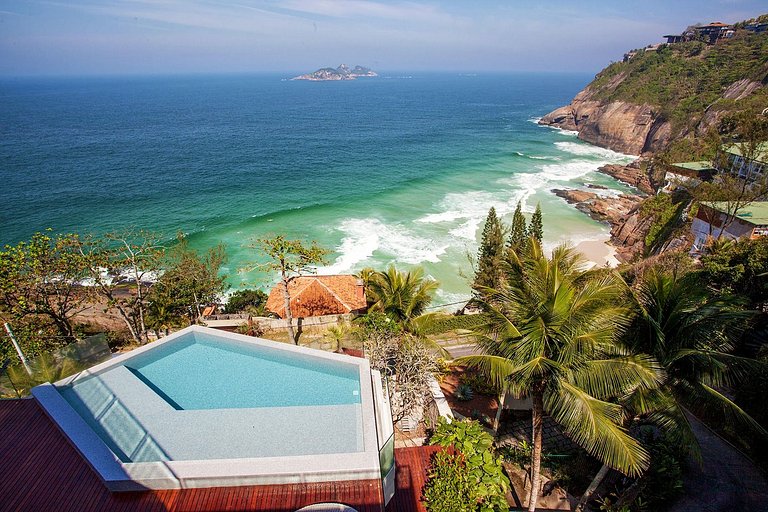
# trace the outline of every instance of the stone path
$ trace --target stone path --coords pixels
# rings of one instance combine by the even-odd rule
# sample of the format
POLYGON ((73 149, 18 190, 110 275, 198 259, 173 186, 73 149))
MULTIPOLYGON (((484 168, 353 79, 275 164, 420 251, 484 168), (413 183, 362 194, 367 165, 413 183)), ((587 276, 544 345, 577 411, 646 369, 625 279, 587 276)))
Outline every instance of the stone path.
POLYGON ((669 509, 669 512, 732 512, 736 511, 755 512, 768 509, 768 482, 753 463, 734 448, 712 432, 699 421, 689 416, 694 431, 701 445, 703 460, 702 466, 692 461, 684 478, 685 495, 669 509))
MULTIPOLYGON (((579 448, 566 436, 562 432, 560 428, 555 421, 550 418, 545 416, 543 426, 543 447, 544 453, 557 454, 562 454, 571 452, 579 448)), ((501 427, 497 436, 497 445, 513 444, 514 445, 524 440, 530 444, 531 442, 531 422, 530 417, 514 420, 508 419, 502 423, 501 427)))

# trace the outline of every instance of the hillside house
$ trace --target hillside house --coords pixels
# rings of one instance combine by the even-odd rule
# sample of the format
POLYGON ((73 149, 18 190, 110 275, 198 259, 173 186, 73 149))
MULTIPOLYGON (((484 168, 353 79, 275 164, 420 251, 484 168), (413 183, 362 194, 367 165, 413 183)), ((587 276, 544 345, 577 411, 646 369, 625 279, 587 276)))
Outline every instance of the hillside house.
POLYGON ((755 147, 751 148, 742 143, 736 143, 728 145, 724 145, 721 149, 721 154, 715 163, 718 171, 728 173, 753 183, 764 179, 768 170, 768 142, 762 142, 755 147))
POLYGON ((711 180, 716 170, 710 162, 706 161, 696 161, 694 162, 688 162, 676 163, 668 165, 665 175, 665 183, 661 190, 662 192, 671 193, 683 185, 690 186, 695 186, 702 182, 711 180))
POLYGON ((688 27, 681 35, 664 35, 668 44, 672 44, 697 40, 703 41, 709 44, 713 44, 722 39, 731 38, 735 33, 733 26, 720 22, 713 22, 706 25, 688 27))
POLYGON ((697 252, 702 250, 710 239, 718 237, 733 240, 747 238, 754 239, 768 235, 768 202, 755 202, 737 210, 735 217, 733 213, 734 205, 723 202, 714 202, 712 203, 701 204, 692 222, 691 229, 694 239, 692 251, 697 252))
MULTIPOLYGON (((364 287, 362 280, 353 275, 310 275, 297 277, 291 280, 289 284, 290 305, 292 316, 299 318, 352 313, 363 313, 367 308, 367 304, 364 287)), ((267 309, 281 318, 285 318, 285 308, 282 284, 278 283, 271 291, 266 304, 267 309)))

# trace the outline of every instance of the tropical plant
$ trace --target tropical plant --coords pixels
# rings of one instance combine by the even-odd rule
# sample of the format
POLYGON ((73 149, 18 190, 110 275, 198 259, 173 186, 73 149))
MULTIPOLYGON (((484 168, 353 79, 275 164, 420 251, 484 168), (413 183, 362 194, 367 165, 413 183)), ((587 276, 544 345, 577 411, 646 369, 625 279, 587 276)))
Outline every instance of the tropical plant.
POLYGON ((474 393, 472 389, 469 385, 465 384, 459 384, 456 388, 454 392, 454 396, 457 400, 462 401, 471 401, 474 397, 474 393))
POLYGON ((189 247, 188 239, 181 232, 177 236, 177 243, 167 250, 162 261, 162 274, 152 287, 148 300, 152 302, 162 302, 165 306, 174 310, 181 316, 187 317, 190 323, 196 323, 202 314, 201 307, 214 303, 218 300, 218 296, 226 290, 225 275, 221 274, 221 268, 226 260, 226 253, 222 243, 208 250, 205 254, 201 254, 189 247))
POLYGON ((358 333, 366 356, 372 368, 380 371, 383 377, 387 378, 390 384, 388 388, 393 420, 397 422, 423 407, 429 395, 429 388, 435 374, 440 370, 437 359, 421 340, 403 331, 401 326, 382 313, 374 311, 367 314, 359 320, 359 328, 358 333))
POLYGON ((115 309, 124 322, 134 341, 139 344, 148 343, 148 331, 146 323, 147 312, 149 305, 149 291, 162 270, 162 264, 165 248, 162 243, 162 238, 159 234, 140 230, 127 230, 107 234, 100 238, 88 238, 80 247, 81 253, 89 264, 89 277, 97 292, 103 296, 109 309, 115 309))
MULTIPOLYGON (((637 354, 649 354, 663 367, 666 376, 660 389, 654 395, 661 393, 673 399, 666 409, 667 415, 678 420, 680 425, 688 426, 682 408, 698 411, 705 409, 711 414, 715 411, 725 422, 736 423, 765 432, 757 423, 720 390, 724 386, 733 385, 760 365, 756 361, 733 355, 734 342, 754 313, 741 309, 739 299, 727 295, 711 296, 697 274, 693 273, 680 277, 651 272, 632 290, 639 312, 623 340, 629 350, 637 354)), ((685 436, 684 442, 695 449, 698 445, 689 426, 682 431, 685 436)))
POLYGON ((426 486, 424 494, 428 511, 452 511, 458 509, 450 507, 450 497, 457 503, 466 503, 467 510, 487 512, 509 510, 505 496, 509 486, 509 481, 503 471, 500 458, 492 452, 493 438, 475 421, 454 421, 449 423, 446 419, 441 417, 437 427, 430 440, 430 444, 454 448, 456 455, 445 457, 444 464, 462 468, 458 473, 463 475, 455 487, 448 483, 448 494, 445 483, 440 478, 454 478, 456 471, 446 471, 447 475, 434 474, 426 486), (437 500, 432 498, 440 497, 440 505, 447 502, 448 506, 435 507, 437 500), (451 496, 451 492, 458 493, 451 496))
POLYGON ((242 289, 234 292, 230 295, 227 301, 224 313, 229 314, 237 313, 248 310, 252 311, 258 316, 266 316, 266 312, 265 305, 268 298, 267 294, 258 289, 242 289))
POLYGON ((89 264, 88 258, 79 250, 82 242, 77 234, 66 234, 52 235, 46 232, 34 234, 29 241, 23 241, 14 246, 7 245, 0 250, 0 305, 11 320, 17 323, 25 317, 35 316, 50 322, 58 331, 59 335, 72 339, 75 335, 72 318, 88 307, 88 302, 92 297, 91 288, 81 286, 80 282, 88 276, 89 264))
POLYGON ((342 344, 344 339, 348 336, 351 331, 350 325, 347 323, 339 323, 339 324, 332 326, 327 329, 326 334, 329 337, 333 340, 335 345, 335 349, 337 352, 342 350, 342 344))
POLYGON ((532 215, 528 231, 529 236, 534 237, 540 244, 543 239, 543 224, 541 208, 538 202, 534 214, 532 215))
POLYGON ((55 382, 76 373, 81 370, 81 366, 73 359, 65 358, 58 362, 50 353, 44 353, 30 363, 31 374, 27 372, 23 366, 12 366, 7 369, 8 375, 18 393, 24 395, 28 394, 31 388, 43 383, 50 382, 55 382))
POLYGON ((746 298, 752 308, 759 309, 768 301, 768 238, 760 237, 754 240, 746 239, 717 243, 717 249, 702 257, 701 261, 703 269, 701 280, 716 288, 720 293, 729 294, 736 294, 746 298))
POLYGON ((377 271, 371 276, 368 286, 368 292, 374 301, 371 310, 380 311, 393 321, 399 324, 406 330, 410 331, 416 327, 414 323, 415 319, 425 313, 439 284, 435 281, 424 277, 423 269, 418 267, 406 272, 398 271, 394 266, 390 266, 385 272, 377 271))
POLYGON ((532 400, 532 442, 530 510, 534 512, 538 496, 542 447, 542 423, 545 412, 560 423, 573 440, 597 458, 625 474, 637 476, 648 467, 648 454, 621 424, 624 412, 621 406, 610 401, 634 388, 655 388, 661 378, 650 357, 625 355, 618 350, 616 338, 629 321, 628 312, 619 302, 623 287, 615 274, 604 270, 593 273, 583 271, 583 261, 578 253, 566 246, 556 247, 550 260, 544 255, 539 242, 531 238, 528 251, 511 251, 504 286, 499 290, 489 290, 486 308, 490 322, 478 332, 478 343, 485 354, 458 359, 485 371, 499 388, 519 396, 530 396, 532 400))

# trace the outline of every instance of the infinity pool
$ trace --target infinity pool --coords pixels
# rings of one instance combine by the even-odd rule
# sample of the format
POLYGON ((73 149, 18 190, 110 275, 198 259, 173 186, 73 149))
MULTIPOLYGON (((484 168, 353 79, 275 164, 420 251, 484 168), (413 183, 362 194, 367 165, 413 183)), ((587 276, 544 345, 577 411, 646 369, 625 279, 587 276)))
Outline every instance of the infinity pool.
POLYGON ((112 490, 156 489, 350 480, 379 480, 382 474, 381 453, 391 436, 391 416, 378 372, 371 370, 367 360, 193 326, 53 384, 44 384, 33 389, 33 395, 112 490))
MULTIPOLYGON (((123 364, 127 369, 176 409, 181 410, 308 406, 360 404, 360 385, 358 368, 354 365, 325 360, 252 345, 243 345, 209 335, 198 333, 140 356, 123 364)), ((90 385, 88 381, 75 383, 63 392, 68 399, 80 394, 80 389, 90 385)))

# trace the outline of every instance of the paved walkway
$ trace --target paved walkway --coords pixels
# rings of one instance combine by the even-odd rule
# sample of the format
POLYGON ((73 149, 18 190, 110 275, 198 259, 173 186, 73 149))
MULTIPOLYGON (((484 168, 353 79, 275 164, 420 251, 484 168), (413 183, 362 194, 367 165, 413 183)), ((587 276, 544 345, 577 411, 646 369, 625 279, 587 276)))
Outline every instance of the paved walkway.
POLYGON ((670 508, 668 512, 733 512, 737 511, 754 512, 766 510, 768 506, 768 482, 755 465, 734 448, 713 433, 697 420, 689 417, 702 449, 703 465, 693 462, 684 478, 685 494, 679 501, 670 508))

